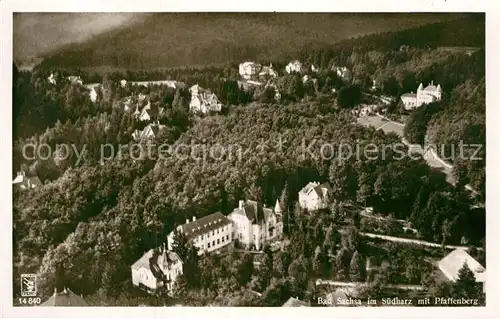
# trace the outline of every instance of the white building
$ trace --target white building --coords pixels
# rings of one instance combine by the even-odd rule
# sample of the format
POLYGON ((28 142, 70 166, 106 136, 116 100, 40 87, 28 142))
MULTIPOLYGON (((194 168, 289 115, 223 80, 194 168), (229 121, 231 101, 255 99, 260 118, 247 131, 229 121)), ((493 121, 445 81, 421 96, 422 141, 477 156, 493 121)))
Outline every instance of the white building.
POLYGON ((193 85, 189 90, 191 94, 191 100, 189 106, 191 112, 197 113, 201 113, 206 114, 210 112, 220 112, 222 109, 222 105, 216 95, 212 93, 208 90, 202 88, 197 85, 193 85))
POLYGON ((68 76, 68 81, 74 84, 84 85, 83 84, 83 80, 79 77, 81 76, 76 76, 72 75, 74 76, 68 76))
POLYGON ((299 204, 301 208, 309 210, 309 211, 314 210, 326 208, 328 203, 329 198, 332 196, 332 189, 328 183, 319 184, 318 182, 309 182, 298 194, 299 200, 299 204))
POLYGON ((291 73, 295 72, 300 73, 302 70, 302 64, 300 61, 296 60, 292 61, 285 67, 286 72, 290 74, 291 73))
POLYGON ((22 190, 25 190, 34 188, 42 186, 42 184, 39 178, 37 177, 27 177, 24 171, 20 171, 22 172, 18 172, 16 177, 13 181, 13 186, 14 186, 22 190))
POLYGON ((124 88, 125 88, 127 84, 127 80, 124 79, 123 78, 120 82, 121 87, 124 88))
POLYGON ((239 64, 239 74, 245 79, 249 79, 256 75, 261 71, 262 67, 262 65, 258 63, 248 61, 239 64))
MULTIPOLYGON (((125 82, 125 86, 127 82, 128 83, 135 86, 143 86, 147 87, 152 86, 157 86, 164 85, 171 88, 176 89, 181 89, 185 88, 185 83, 173 80, 159 80, 157 81, 135 81, 125 82)), ((121 80, 124 81, 126 80, 121 80)))
POLYGON ((318 71, 319 73, 319 67, 316 67, 313 63, 311 66, 311 72, 317 73, 318 71))
POLYGON ((268 66, 263 66, 259 73, 259 77, 270 78, 276 78, 278 77, 278 73, 273 69, 273 65, 271 64, 268 66))
POLYGON ((97 101, 98 96, 98 92, 100 88, 100 85, 99 84, 95 85, 94 85, 88 88, 90 88, 89 96, 91 101, 94 103, 97 101))
POLYGON ((56 83, 56 78, 52 72, 48 78, 48 82, 54 85, 56 85, 57 81, 56 83))
POLYGON ((423 104, 427 104, 435 102, 440 101, 442 97, 442 90, 440 85, 435 86, 432 81, 427 87, 423 88, 422 82, 417 89, 417 93, 406 93, 401 96, 401 99, 405 107, 405 109, 410 110, 418 107, 423 104))
POLYGON ((457 281, 459 277, 459 271, 465 263, 474 274, 476 281, 483 284, 483 291, 485 291, 486 275, 486 269, 463 249, 456 249, 450 253, 438 262, 438 266, 441 271, 447 279, 453 282, 457 281))
POLYGON ((131 266, 132 278, 133 285, 143 288, 151 292, 155 292, 158 288, 165 287, 170 292, 172 291, 174 283, 183 272, 183 262, 175 252, 169 251, 162 247, 156 250, 152 249, 147 252, 131 266))
POLYGON ((239 204, 228 217, 233 223, 233 234, 234 240, 236 240, 248 249, 254 248, 257 250, 261 250, 264 244, 280 238, 282 234, 283 228, 282 216, 274 211, 272 208, 268 208, 255 201, 247 200, 246 202, 240 199, 239 204))
POLYGON ((350 76, 350 71, 345 66, 341 67, 335 67, 337 66, 333 67, 334 71, 336 71, 337 76, 338 76, 343 79, 344 79, 350 76))
POLYGON ((141 121, 145 121, 158 120, 164 112, 164 108, 162 107, 151 107, 149 103, 148 102, 148 107, 144 107, 139 116, 139 120, 141 121))
POLYGON ((56 287, 54 290, 54 294, 47 300, 39 305, 42 307, 67 307, 71 306, 80 307, 90 306, 88 302, 84 299, 82 295, 80 296, 71 291, 68 287, 64 287, 62 291, 58 291, 56 287))
MULTIPOLYGON (((220 212, 217 212, 199 219, 193 218, 191 222, 187 219, 185 224, 179 226, 175 229, 184 234, 193 245, 199 249, 199 255, 212 252, 226 247, 232 243, 232 222, 220 212)), ((175 231, 172 231, 168 236, 168 246, 170 251, 172 248, 172 244, 174 243, 175 231)))

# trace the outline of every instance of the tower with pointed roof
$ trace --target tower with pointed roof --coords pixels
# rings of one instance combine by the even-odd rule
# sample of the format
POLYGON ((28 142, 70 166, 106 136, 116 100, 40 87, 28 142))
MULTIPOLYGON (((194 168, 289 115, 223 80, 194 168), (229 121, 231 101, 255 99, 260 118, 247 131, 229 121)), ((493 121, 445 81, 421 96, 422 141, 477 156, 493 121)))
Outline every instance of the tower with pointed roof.
POLYGON ((440 85, 435 86, 432 80, 425 88, 421 82, 419 85, 416 94, 412 93, 406 93, 401 95, 401 99, 404 104, 406 109, 410 110, 419 107, 424 104, 427 104, 439 101, 442 99, 442 89, 440 85))

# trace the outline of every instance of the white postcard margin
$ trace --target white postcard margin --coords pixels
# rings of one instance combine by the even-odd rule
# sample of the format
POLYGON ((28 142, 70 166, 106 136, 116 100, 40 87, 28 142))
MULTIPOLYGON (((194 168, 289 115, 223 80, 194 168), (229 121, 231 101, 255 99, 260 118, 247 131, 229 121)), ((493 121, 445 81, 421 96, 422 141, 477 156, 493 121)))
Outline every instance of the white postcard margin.
POLYGON ((390 1, 386 0, 328 1, 311 0, 304 2, 257 0, 244 2, 231 0, 217 1, 192 0, 188 1, 157 1, 110 0, 106 1, 94 0, 77 1, 57 0, 38 1, 34 0, 5 0, 0 2, 1 14, 0 26, 1 56, 1 95, 4 103, 1 129, 4 137, 0 142, 2 152, 0 152, 1 166, 5 168, 0 171, 2 201, 1 232, 1 307, 0 314, 2 318, 86 318, 90 317, 101 318, 169 317, 174 318, 274 318, 284 316, 294 318, 314 317, 319 318, 449 318, 497 318, 500 297, 498 283, 500 284, 498 272, 494 271, 499 265, 499 252, 500 176, 500 167, 494 164, 500 163, 500 126, 496 122, 500 117, 500 96, 497 91, 500 86, 500 43, 498 35, 500 28, 500 10, 500 5, 492 1, 482 0, 469 1, 465 0, 420 0, 390 1), (487 216, 487 259, 488 279, 486 308, 421 307, 293 308, 250 308, 130 307, 82 307, 78 308, 20 307, 13 307, 12 281, 21 279, 12 277, 12 187, 11 183, 12 149, 12 62, 13 12, 192 12, 194 11, 219 12, 223 11, 264 12, 463 12, 486 12, 487 118, 487 200, 486 204, 487 216))

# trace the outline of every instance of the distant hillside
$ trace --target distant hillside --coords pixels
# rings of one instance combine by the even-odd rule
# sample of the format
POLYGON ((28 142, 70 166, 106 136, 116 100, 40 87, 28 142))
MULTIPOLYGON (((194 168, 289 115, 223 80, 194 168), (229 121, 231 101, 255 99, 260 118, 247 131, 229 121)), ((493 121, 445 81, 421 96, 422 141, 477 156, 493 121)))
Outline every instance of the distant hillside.
POLYGON ((485 14, 472 14, 462 18, 449 21, 445 21, 419 26, 396 32, 385 32, 378 34, 372 34, 345 40, 336 44, 339 50, 349 50, 354 48, 363 50, 392 49, 398 49, 403 45, 408 45, 414 47, 472 47, 485 48, 485 14))
POLYGON ((143 20, 148 14, 128 13, 98 13, 60 12, 56 13, 42 12, 19 12, 13 14, 13 52, 14 58, 18 67, 29 68, 39 63, 38 59, 43 55, 52 52, 68 44, 86 41, 96 35, 125 26, 129 26, 143 20))
POLYGON ((293 59, 304 48, 323 47, 348 38, 374 33, 399 30, 441 21, 447 21, 464 16, 460 14, 402 14, 278 13, 170 13, 151 15, 142 23, 104 33, 82 43, 72 44, 47 55, 43 65, 49 67, 69 67, 74 68, 97 67, 115 67, 136 68, 169 67, 223 63, 248 59, 269 60, 293 59))

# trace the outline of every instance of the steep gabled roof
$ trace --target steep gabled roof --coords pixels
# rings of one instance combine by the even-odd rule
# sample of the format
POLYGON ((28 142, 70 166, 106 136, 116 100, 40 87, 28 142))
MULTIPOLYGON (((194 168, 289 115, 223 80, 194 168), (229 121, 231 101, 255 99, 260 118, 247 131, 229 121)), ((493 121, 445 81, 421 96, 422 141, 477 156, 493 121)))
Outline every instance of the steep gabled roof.
POLYGON ((465 263, 474 274, 478 282, 484 282, 486 269, 463 249, 456 249, 439 261, 438 266, 447 276, 451 276, 450 280, 455 281, 458 279, 458 275, 459 271, 465 263))
POLYGON ((220 212, 217 212, 201 218, 186 224, 181 225, 182 230, 186 237, 190 238, 194 238, 202 234, 204 234, 221 227, 227 225, 231 224, 230 220, 220 212))
POLYGON ((298 299, 291 297, 283 304, 282 308, 283 307, 310 307, 310 305, 305 302, 302 301, 298 299))
POLYGON ((155 255, 155 252, 153 248, 148 251, 131 266, 132 269, 138 270, 142 268, 149 270, 153 275, 156 279, 161 280, 163 274, 161 270, 160 265, 164 267, 165 269, 178 262, 182 263, 182 261, 178 255, 172 251, 168 251, 163 248, 162 251, 157 251, 155 255))
POLYGON ((65 307, 70 306, 90 306, 83 297, 77 295, 67 288, 63 288, 65 289, 61 292, 55 292, 53 296, 51 296, 48 300, 41 304, 41 306, 61 306, 65 307))
POLYGON ((37 176, 31 177, 26 176, 24 172, 19 172, 15 179, 11 182, 15 185, 22 185, 26 187, 27 188, 39 187, 39 186, 43 185, 39 178, 37 176))
POLYGON ((153 249, 151 249, 148 251, 130 267, 137 270, 141 268, 145 268, 149 269, 149 261, 153 256, 153 249))
POLYGON ((144 110, 143 112, 145 112, 151 117, 157 117, 161 115, 163 113, 164 109, 165 108, 159 107, 155 107, 153 108, 149 108, 144 110))
POLYGON ((246 200, 241 207, 238 207, 233 210, 233 213, 237 213, 246 216, 249 221, 253 224, 258 224, 263 221, 266 220, 266 216, 264 212, 264 209, 262 205, 256 201, 250 200, 246 200))
POLYGON ((327 182, 321 184, 313 182, 309 182, 300 192, 306 195, 312 194, 311 193, 311 192, 315 192, 316 193, 318 197, 323 198, 327 193, 331 193, 333 191, 332 190, 330 186, 327 182))

